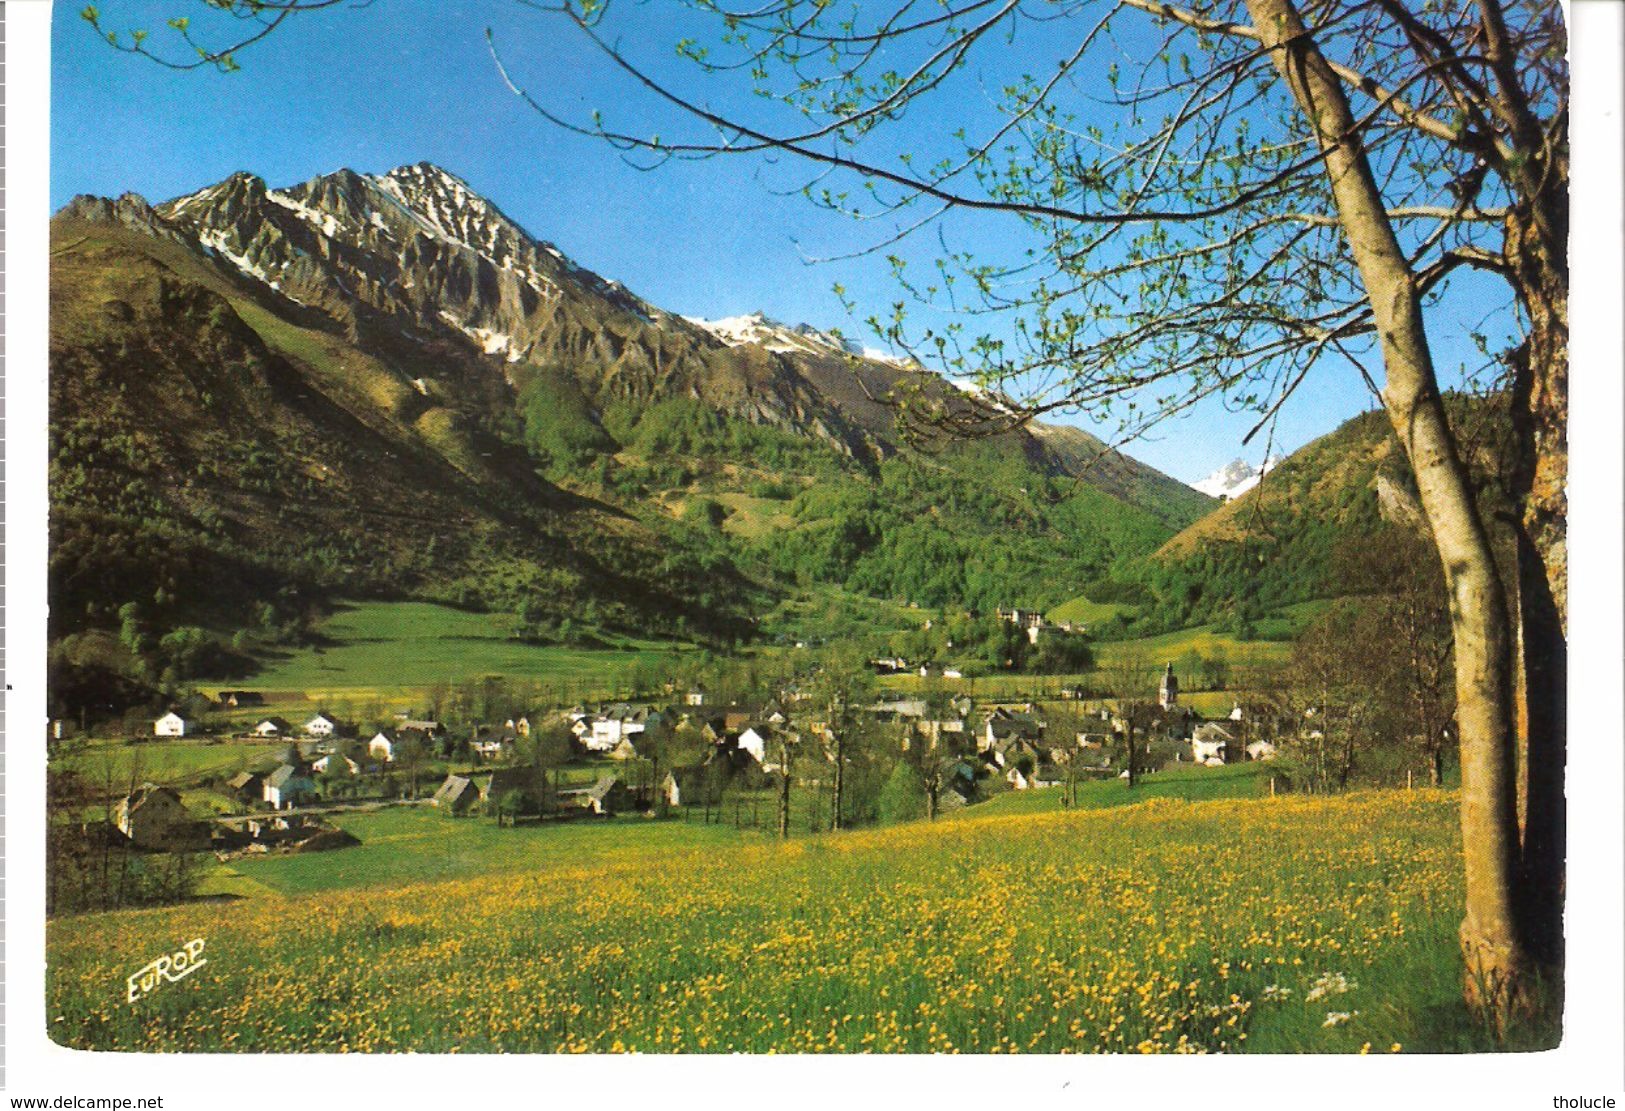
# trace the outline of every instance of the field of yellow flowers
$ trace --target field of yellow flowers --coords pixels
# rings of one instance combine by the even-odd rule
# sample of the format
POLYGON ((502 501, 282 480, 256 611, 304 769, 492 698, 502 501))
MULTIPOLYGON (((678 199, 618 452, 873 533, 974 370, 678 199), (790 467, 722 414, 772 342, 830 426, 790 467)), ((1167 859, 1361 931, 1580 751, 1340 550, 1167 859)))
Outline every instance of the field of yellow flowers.
POLYGON ((1470 1048, 1445 1015, 1457 993, 1453 935, 1461 903, 1454 795, 1419 791, 1196 803, 1160 800, 1111 811, 975 817, 804 839, 589 858, 525 874, 60 919, 49 926, 49 1034, 68 1047, 137 1051, 718 1052, 1389 1052, 1470 1048), (150 959, 197 937, 206 940, 206 965, 129 1003, 126 979, 150 959))

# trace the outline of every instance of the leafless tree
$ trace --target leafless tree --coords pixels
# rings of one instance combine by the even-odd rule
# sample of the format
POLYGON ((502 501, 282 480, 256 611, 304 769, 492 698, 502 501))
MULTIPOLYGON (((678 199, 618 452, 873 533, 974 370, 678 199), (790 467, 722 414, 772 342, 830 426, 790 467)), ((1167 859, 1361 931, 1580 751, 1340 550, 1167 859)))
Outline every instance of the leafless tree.
POLYGON ((1114 730, 1122 739, 1128 786, 1132 789, 1138 785, 1143 759, 1139 741, 1147 732, 1154 717, 1155 705, 1149 696, 1157 681, 1155 666, 1144 653, 1129 651, 1120 654, 1111 664, 1100 671, 1101 680, 1113 699, 1114 730))

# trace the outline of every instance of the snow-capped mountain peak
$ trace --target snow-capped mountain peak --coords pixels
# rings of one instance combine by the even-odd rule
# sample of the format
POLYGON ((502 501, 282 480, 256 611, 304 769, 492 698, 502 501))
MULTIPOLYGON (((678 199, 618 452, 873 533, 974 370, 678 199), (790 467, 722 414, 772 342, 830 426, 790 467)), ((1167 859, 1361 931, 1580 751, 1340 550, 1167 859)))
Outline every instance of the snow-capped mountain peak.
POLYGON ((1193 488, 1212 497, 1229 500, 1240 496, 1257 485, 1264 475, 1280 461, 1279 457, 1267 457, 1257 469, 1245 460, 1238 458, 1218 469, 1205 479, 1193 484, 1193 488))
POLYGON ((768 350, 783 353, 864 355, 865 351, 859 344, 804 323, 791 325, 782 323, 757 311, 748 314, 714 319, 689 316, 684 319, 704 330, 728 346, 755 344, 768 350))

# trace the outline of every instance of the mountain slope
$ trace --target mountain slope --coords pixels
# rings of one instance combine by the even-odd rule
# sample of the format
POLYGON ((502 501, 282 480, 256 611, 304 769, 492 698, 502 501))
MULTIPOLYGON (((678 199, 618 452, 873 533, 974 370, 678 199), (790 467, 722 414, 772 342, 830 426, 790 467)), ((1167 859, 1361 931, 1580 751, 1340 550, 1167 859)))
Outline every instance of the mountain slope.
MULTIPOLYGON (((400 381, 400 370, 330 333, 289 321, 230 271, 140 227, 141 206, 126 199, 122 219, 107 223, 64 212, 53 225, 51 358, 53 635, 61 636, 109 624, 122 606, 135 602, 155 631, 183 622, 240 624, 256 604, 281 601, 287 617, 322 592, 413 593, 471 603, 509 604, 511 593, 542 583, 560 616, 589 603, 610 624, 672 629, 705 626, 681 576, 661 582, 669 557, 655 534, 617 510, 571 494, 538 477, 524 453, 493 435, 472 412, 446 405, 400 381)), ((712 615, 726 625, 728 606, 712 615)))
MULTIPOLYGON (((523 379, 521 366, 562 367, 574 375, 599 411, 618 400, 645 404, 662 398, 689 397, 749 421, 819 438, 853 457, 875 463, 900 447, 893 398, 904 383, 942 397, 956 393, 935 375, 806 325, 782 325, 758 314, 710 322, 679 318, 573 263, 552 245, 534 238, 453 174, 421 162, 377 176, 341 170, 286 189, 271 188, 247 173, 158 207, 155 215, 172 233, 193 241, 277 296, 332 317, 362 346, 384 345, 397 362, 419 366, 430 389, 438 380, 433 357, 449 339, 489 357, 502 371, 486 377, 486 389, 523 379)), ((1039 425, 1007 434, 1009 445, 1052 473, 1072 475, 1180 525, 1208 507, 1185 486, 1116 452, 1078 428, 1039 425)))
POLYGON ((815 581, 944 605, 1023 603, 1075 593, 1075 579, 1099 576, 1150 550, 1213 502, 1074 427, 1029 424, 968 444, 940 441, 915 454, 898 428, 898 398, 909 393, 955 410, 987 403, 923 369, 806 325, 781 325, 758 314, 719 321, 687 321, 578 266, 446 171, 421 163, 376 176, 343 170, 280 190, 247 173, 154 207, 138 196, 76 198, 52 221, 53 636, 117 636, 151 679, 188 672, 155 646, 188 625, 275 639, 336 593, 418 597, 519 612, 539 634, 560 624, 726 641, 749 635, 753 588, 815 581))
MULTIPOLYGON (((1146 627, 1172 628, 1223 620, 1243 629, 1267 611, 1298 602, 1341 595, 1346 587, 1331 576, 1337 552, 1370 543, 1387 526, 1429 535, 1417 497, 1413 475, 1383 412, 1363 413, 1279 462, 1255 485, 1173 536, 1129 575, 1147 594, 1146 627)), ((1451 396, 1446 399, 1458 441, 1478 484, 1480 503, 1499 544, 1505 544, 1493 517, 1505 491, 1499 476, 1508 436, 1504 398, 1451 396)))

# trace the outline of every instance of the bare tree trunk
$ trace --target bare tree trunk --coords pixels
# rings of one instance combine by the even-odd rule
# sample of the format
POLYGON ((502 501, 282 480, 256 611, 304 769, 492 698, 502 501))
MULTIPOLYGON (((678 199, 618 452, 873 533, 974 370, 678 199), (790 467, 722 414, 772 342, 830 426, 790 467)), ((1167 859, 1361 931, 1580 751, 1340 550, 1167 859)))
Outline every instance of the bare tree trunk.
POLYGON ((1464 997, 1499 1029, 1527 1002, 1528 957, 1515 916, 1516 867, 1519 857, 1513 769, 1513 717, 1511 701, 1511 642, 1503 585, 1447 422, 1425 335, 1417 281, 1389 221, 1342 86, 1308 34, 1292 0, 1246 0, 1253 22, 1321 146, 1341 224, 1365 287, 1381 342, 1386 375, 1382 401, 1412 467, 1448 585, 1456 652, 1456 680, 1462 767, 1461 817, 1466 875, 1466 913, 1460 933, 1465 966, 1464 997))
POLYGON ((780 788, 778 802, 778 832, 781 839, 787 839, 790 833, 791 799, 791 758, 788 744, 781 742, 780 759, 780 788))
POLYGON ((1523 840, 1519 869, 1523 925, 1535 958, 1550 969, 1560 968, 1563 960, 1562 916, 1565 890, 1566 820, 1566 491, 1567 343, 1566 162, 1543 179, 1546 189, 1508 217, 1505 254, 1514 266, 1516 281, 1531 323, 1528 340, 1516 355, 1512 411, 1519 463, 1512 484, 1524 510, 1517 537, 1519 669, 1524 709, 1522 804, 1523 840))
POLYGON ((843 828, 843 809, 845 744, 844 729, 835 737, 835 763, 833 777, 833 793, 831 823, 831 829, 837 831, 843 828))

